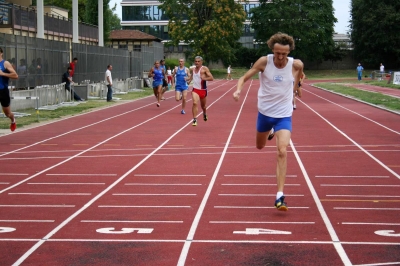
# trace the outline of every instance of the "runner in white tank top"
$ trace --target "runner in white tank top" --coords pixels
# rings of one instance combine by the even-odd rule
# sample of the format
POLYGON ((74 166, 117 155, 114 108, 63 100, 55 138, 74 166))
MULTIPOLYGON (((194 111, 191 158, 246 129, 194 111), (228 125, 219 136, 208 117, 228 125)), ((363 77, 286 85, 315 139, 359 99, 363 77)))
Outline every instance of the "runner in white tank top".
POLYGON ((198 103, 200 102, 203 113, 203 120, 206 121, 208 120, 206 102, 207 98, 207 86, 206 81, 212 81, 213 77, 211 73, 207 67, 202 65, 204 59, 200 56, 195 56, 195 63, 196 67, 192 69, 193 73, 190 78, 189 83, 193 79, 193 88, 192 95, 193 107, 192 105, 193 120, 192 125, 197 126, 198 103))
POLYGON ((277 151, 277 186, 278 190, 275 202, 275 207, 281 211, 288 211, 283 192, 287 167, 287 147, 290 141, 292 126, 292 117, 293 108, 292 106, 293 92, 297 92, 298 96, 301 97, 301 88, 296 85, 294 90, 293 83, 297 85, 303 72, 303 63, 287 56, 293 50, 295 46, 293 38, 286 34, 280 32, 271 36, 267 43, 274 55, 265 56, 260 58, 244 76, 240 78, 237 84, 237 89, 233 96, 237 102, 244 84, 248 80, 259 73, 260 83, 260 87, 258 93, 258 108, 259 110, 257 124, 256 147, 261 150, 266 145, 267 139, 272 139, 273 133, 269 135, 275 128, 277 151))

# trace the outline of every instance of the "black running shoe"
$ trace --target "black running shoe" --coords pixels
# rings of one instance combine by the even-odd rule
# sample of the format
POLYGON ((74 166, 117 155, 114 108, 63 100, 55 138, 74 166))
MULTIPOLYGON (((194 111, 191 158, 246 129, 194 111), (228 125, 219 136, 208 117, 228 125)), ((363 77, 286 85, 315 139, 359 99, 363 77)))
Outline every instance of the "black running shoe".
POLYGON ((275 207, 280 211, 287 211, 288 209, 286 203, 285 201, 284 203, 285 196, 281 196, 280 198, 275 201, 275 207))
POLYGON ((272 140, 274 136, 274 132, 275 134, 273 127, 269 133, 268 138, 268 140, 272 140))
POLYGON ((207 114, 204 114, 203 112, 203 118, 205 122, 206 120, 207 122, 208 118, 207 114))

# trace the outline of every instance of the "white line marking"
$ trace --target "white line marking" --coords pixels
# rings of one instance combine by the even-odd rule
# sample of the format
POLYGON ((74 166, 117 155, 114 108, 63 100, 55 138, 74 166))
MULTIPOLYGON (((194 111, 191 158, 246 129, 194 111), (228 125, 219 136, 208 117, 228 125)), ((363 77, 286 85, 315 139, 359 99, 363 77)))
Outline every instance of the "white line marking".
POLYGON ((9 182, 0 182, 0 184, 3 184, 1 185, 5 184, 4 185, 9 184, 11 183, 9 182))
MULTIPOLYGON (((191 120, 179 129, 168 138, 160 145, 151 152, 138 163, 101 192, 89 201, 82 207, 72 214, 44 237, 34 245, 19 258, 13 265, 17 266, 24 262, 28 257, 50 238, 66 225, 77 216, 90 206, 101 197, 108 192, 123 180, 127 176, 133 172, 152 156, 164 146, 179 133, 189 125, 191 124, 191 120)), ((91 148, 84 151, 71 158, 71 159, 78 156, 83 153, 95 148, 110 140, 119 136, 126 132, 157 118, 170 111, 180 106, 181 105, 177 105, 177 106, 169 109, 132 127, 117 134, 97 144, 91 148)), ((19 183, 22 183, 42 173, 59 165, 69 160, 65 160, 65 161, 48 168, 25 180, 19 183)), ((211 104, 208 106, 210 107, 221 98, 231 90, 227 90, 224 94, 211 104)), ((5 190, 1 190, 0 194, 5 191, 5 190)), ((15 186, 13 186, 6 189, 7 190, 15 186)), ((202 114, 200 112, 199 116, 202 114)))
POLYGON ((313 185, 303 164, 297 151, 291 139, 290 141, 290 146, 292 149, 298 163, 305 179, 318 210, 323 220, 331 238, 334 243, 333 244, 344 265, 347 266, 351 266, 352 264, 345 251, 332 225, 330 220, 325 211, 313 185))
POLYGON ((152 174, 154 175, 148 174, 136 174, 133 176, 141 176, 158 177, 203 177, 207 175, 189 175, 191 174, 185 175, 180 175, 176 174, 176 175, 171 174, 173 175, 163 174, 152 174))
POLYGON ((393 198, 400 197, 400 196, 386 195, 325 195, 328 197, 373 197, 380 198, 384 197, 393 198))
POLYGON ((342 224, 351 225, 400 225, 400 223, 371 223, 355 222, 342 222, 342 224))
MULTIPOLYGON (((215 169, 206 191, 197 212, 195 216, 189 232, 187 236, 178 261, 177 266, 184 266, 188 253, 196 231, 200 220, 202 215, 215 182, 223 161, 225 157, 226 152, 228 148, 241 113, 245 102, 249 93, 251 85, 253 81, 250 82, 249 88, 243 101, 229 135, 217 165, 215 169)), ((221 96, 221 97, 232 90, 233 86, 231 89, 227 90, 227 92, 221 96)))
POLYGON ((75 207, 75 205, 0 205, 0 207, 25 207, 29 208, 31 207, 35 208, 37 207, 42 208, 40 207, 48 208, 46 207, 53 208, 51 207, 60 208, 64 208, 75 207))
POLYGON ((152 194, 130 193, 114 193, 111 195, 116 196, 195 196, 198 194, 152 194))
POLYGON ((124 206, 118 205, 100 205, 97 207, 102 208, 191 208, 191 206, 149 206, 141 205, 143 206, 137 205, 131 205, 133 206, 125 205, 124 206))
POLYGON ((47 174, 45 175, 52 176, 117 176, 117 174, 47 174))
POLYGON ((315 222, 279 222, 273 221, 269 222, 263 221, 209 221, 209 223, 214 224, 315 224, 315 222))
POLYGON ((391 265, 396 265, 400 264, 400 262, 387 262, 385 263, 380 263, 366 264, 362 264, 352 265, 355 266, 376 266, 391 265))
POLYGON ((0 175, 4 176, 5 175, 10 175, 15 176, 13 175, 18 176, 25 176, 30 174, 24 174, 20 173, 22 174, 18 173, 0 173, 0 175))
POLYGON ((8 195, 32 195, 49 196, 64 196, 68 195, 73 196, 87 196, 92 194, 90 193, 8 193, 8 195))
POLYGON ((33 222, 46 223, 50 223, 56 221, 54 220, 0 220, 0 222, 17 222, 15 223, 23 222, 21 223, 26 222, 33 222))
POLYGON ((105 183, 26 183, 29 185, 105 185, 105 183))
MULTIPOLYGON (((276 196, 276 194, 218 194, 218 196, 276 196)), ((285 196, 289 196, 294 197, 298 196, 302 197, 305 195, 289 194, 285 194, 285 196)))
MULTIPOLYGON (((240 208, 238 209, 242 208, 257 209, 275 209, 276 207, 257 206, 214 206, 214 208, 230 208, 234 209, 235 208, 240 208)), ((294 207, 290 206, 291 209, 309 209, 309 207, 294 207)))
POLYGON ((81 220, 81 222, 88 223, 183 223, 183 221, 141 221, 123 220, 124 221, 118 220, 81 220))
POLYGON ((335 207, 332 209, 341 210, 400 210, 400 208, 364 208, 348 207, 335 207))
POLYGON ((167 183, 162 184, 158 183, 159 184, 149 183, 127 183, 124 185, 130 185, 147 186, 200 186, 203 184, 165 184, 167 183))
MULTIPOLYGON (((400 179, 400 175, 391 169, 370 153, 355 141, 342 131, 317 112, 314 110, 308 105, 299 99, 300 103, 301 102, 328 124, 338 132, 351 142, 367 155, 376 162, 393 175, 399 179, 400 179)), ((400 134, 400 133, 392 130, 386 127, 385 128, 387 129, 398 134, 400 134)), ((376 123, 376 122, 369 119, 367 120, 369 120, 375 123, 376 123)), ((384 127, 383 125, 380 126, 384 127)), ((381 124, 377 123, 378 124, 380 125, 381 124)))
MULTIPOLYGON (((276 184, 220 184, 223 186, 276 186, 276 184)), ((300 184, 285 184, 285 186, 300 186, 300 184)))
POLYGON ((314 176, 318 178, 320 177, 329 178, 327 177, 334 178, 389 178, 389 176, 320 176, 316 175, 318 176, 314 176))
POLYGON ((345 185, 329 184, 321 184, 321 186, 325 186, 338 187, 343 187, 341 186, 346 187, 400 187, 400 185, 345 185))
MULTIPOLYGON (((241 175, 227 174, 223 176, 230 177, 270 177, 274 178, 277 176, 275 175, 241 175)), ((286 177, 297 177, 297 175, 286 175, 286 177)))

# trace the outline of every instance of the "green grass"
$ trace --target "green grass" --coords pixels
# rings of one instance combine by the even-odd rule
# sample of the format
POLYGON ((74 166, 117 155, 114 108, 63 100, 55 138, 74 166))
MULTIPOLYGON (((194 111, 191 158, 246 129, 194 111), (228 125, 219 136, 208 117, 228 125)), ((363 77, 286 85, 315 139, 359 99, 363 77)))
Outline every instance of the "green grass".
MULTIPOLYGON (((66 107, 62 107, 55 110, 39 110, 39 114, 34 108, 23 110, 19 110, 18 113, 25 113, 30 114, 30 116, 22 117, 17 118, 17 124, 19 128, 39 122, 43 122, 84 113, 95 109, 116 104, 121 101, 109 102, 104 101, 106 100, 89 100, 85 102, 75 106, 66 107)), ((121 98, 122 101, 130 101, 136 99, 145 97, 153 94, 153 90, 148 88, 141 92, 130 92, 124 95, 114 95, 114 97, 121 98)), ((10 124, 9 118, 0 118, 0 129, 8 129, 10 124)))
POLYGON ((373 104, 392 110, 396 111, 400 111, 400 99, 393 97, 387 96, 380 93, 367 92, 350 87, 346 86, 336 83, 318 83, 313 85, 348 96, 373 104))

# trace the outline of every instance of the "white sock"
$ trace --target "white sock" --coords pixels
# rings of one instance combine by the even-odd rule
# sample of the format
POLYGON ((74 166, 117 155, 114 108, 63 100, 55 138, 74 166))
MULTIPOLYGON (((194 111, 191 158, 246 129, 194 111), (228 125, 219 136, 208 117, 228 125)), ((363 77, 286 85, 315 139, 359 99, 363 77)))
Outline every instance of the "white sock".
POLYGON ((277 191, 276 199, 279 199, 282 195, 283 197, 283 192, 279 191, 278 193, 277 191))

